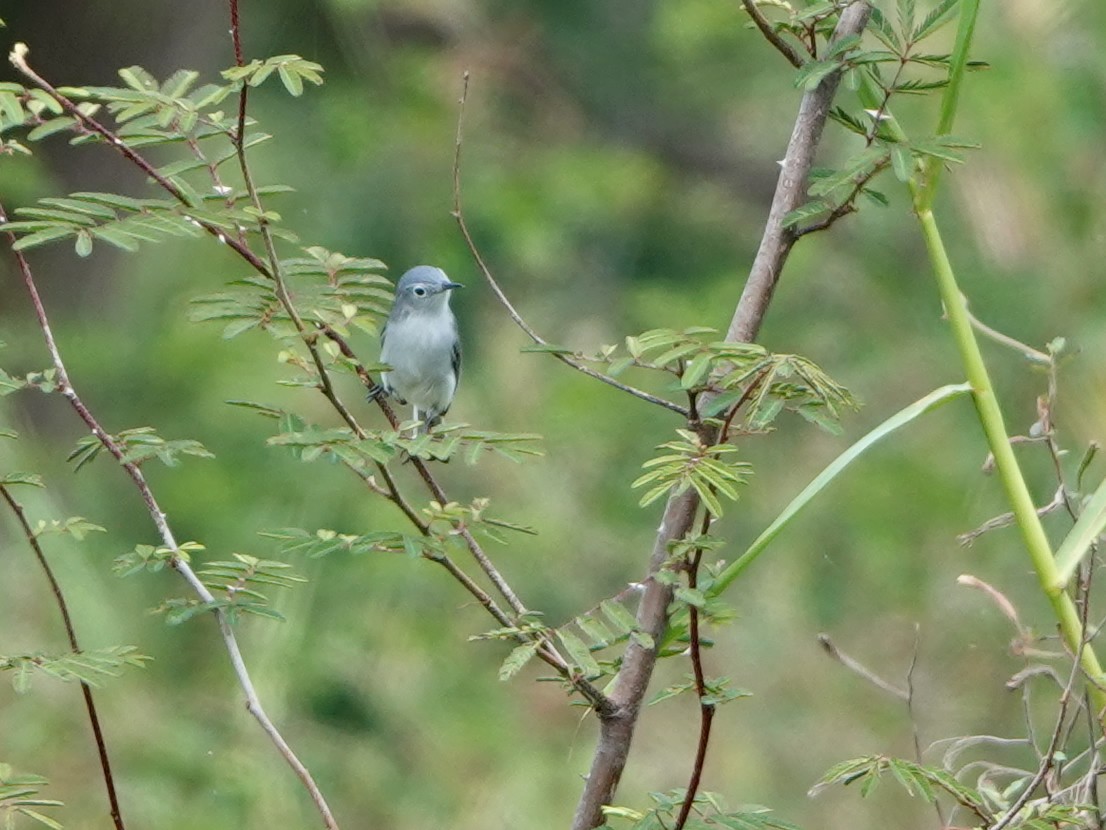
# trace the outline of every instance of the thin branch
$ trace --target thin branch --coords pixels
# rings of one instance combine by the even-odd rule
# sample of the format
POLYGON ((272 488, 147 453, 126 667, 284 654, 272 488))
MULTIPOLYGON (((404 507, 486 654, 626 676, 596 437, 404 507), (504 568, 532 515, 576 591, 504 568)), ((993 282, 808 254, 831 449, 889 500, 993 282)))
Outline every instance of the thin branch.
MULTIPOLYGON (((958 535, 956 540, 961 546, 970 547, 978 537, 990 531, 1014 525, 1016 518, 1013 512, 1007 512, 988 520, 975 529, 958 535)), ((1062 482, 1052 500, 1047 504, 1037 509, 1037 516, 1042 517, 1058 510, 1066 505, 1066 489, 1062 482)))
POLYGON ((743 7, 767 41, 784 56, 793 67, 798 68, 803 66, 804 61, 798 54, 774 29, 770 23, 760 11, 756 4, 755 0, 741 0, 743 7))
MULTIPOLYGON (((162 510, 138 465, 127 459, 124 451, 110 434, 106 432, 83 402, 72 384, 53 335, 51 326, 28 263, 20 251, 12 250, 33 307, 56 373, 56 387, 89 429, 125 470, 138 490, 165 547, 173 553, 169 563, 188 583, 204 603, 213 603, 215 598, 181 555, 179 547, 162 510)), ((235 635, 222 609, 214 608, 213 612, 237 680, 246 698, 247 708, 273 742, 304 785, 320 813, 328 830, 338 830, 338 826, 322 794, 308 769, 297 757, 263 709, 241 654, 235 635)), ((7 222, 6 214, 0 205, 0 222, 7 222)), ((14 236, 9 234, 9 240, 14 244, 14 236)))
MULTIPOLYGON (((919 766, 923 765, 923 752, 921 744, 920 734, 914 706, 915 694, 914 675, 918 661, 920 641, 920 625, 916 622, 914 626, 914 637, 911 660, 906 676, 906 683, 907 697, 906 702, 908 717, 910 722, 916 762, 919 766)), ((948 827, 940 802, 935 798, 933 804, 941 828, 948 827)))
MULTIPOLYGON (((695 758, 685 797, 678 815, 674 830, 683 830, 692 809, 700 784, 710 738, 715 709, 715 703, 706 700, 708 691, 702 663, 699 610, 695 605, 689 605, 690 656, 700 711, 700 730, 695 758)), ((688 564, 688 585, 691 590, 697 589, 699 569, 704 549, 697 548, 688 564)), ((705 510, 699 533, 705 536, 709 531, 711 523, 711 513, 705 510)))
MULTIPOLYGON (((26 518, 24 508, 10 493, 6 487, 0 484, 0 494, 7 503, 19 523, 24 535, 49 583, 61 616, 71 650, 76 654, 81 651, 64 594, 43 551, 36 535, 26 518)), ((80 685, 89 721, 93 734, 109 804, 111 817, 116 830, 125 830, 106 745, 91 688, 85 681, 81 680, 80 685)))
MULTIPOLYGON (((481 273, 503 307, 511 318, 534 343, 540 346, 550 345, 520 315, 493 276, 476 246, 465 221, 462 204, 460 164, 463 138, 463 120, 470 76, 467 70, 463 76, 463 89, 459 104, 453 171, 453 208, 452 212, 471 255, 481 273)), ((685 407, 637 388, 624 384, 612 377, 592 369, 571 356, 557 352, 552 352, 553 356, 565 364, 586 375, 640 399, 687 417, 689 412, 685 407)))
POLYGON ((964 303, 967 310, 967 317, 973 328, 991 340, 1018 352, 1031 362, 1048 366, 1054 362, 1052 356, 1030 346, 985 324, 972 314, 965 298, 964 303))
POLYGON ((904 690, 881 677, 847 654, 841 651, 833 642, 828 634, 820 633, 817 637, 819 643, 827 655, 838 662, 843 666, 878 688, 909 704, 911 697, 910 689, 904 690))
MULTIPOLYGON (((1069 703, 1076 679, 1080 675, 1081 663, 1077 652, 1073 657, 1073 666, 1067 683, 1061 695, 1056 724, 1050 740, 1049 746, 1040 763, 1037 772, 1024 788, 1019 796, 1003 816, 990 830, 1003 830, 1015 820, 1017 815, 1029 800, 1036 789, 1043 781, 1055 762, 1055 756, 1060 747, 1069 703)), ((1087 646, 1085 640, 1077 651, 1087 646)), ((1082 631, 1087 631, 1085 618, 1082 631)), ((1085 607, 1089 603, 1084 602, 1085 607)))

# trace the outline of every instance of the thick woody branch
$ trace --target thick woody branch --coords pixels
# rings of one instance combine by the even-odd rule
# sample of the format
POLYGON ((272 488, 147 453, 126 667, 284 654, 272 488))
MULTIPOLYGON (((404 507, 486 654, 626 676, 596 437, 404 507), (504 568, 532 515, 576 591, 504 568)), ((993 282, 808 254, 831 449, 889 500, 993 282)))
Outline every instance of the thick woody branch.
MULTIPOLYGON (((784 216, 802 204, 815 154, 841 74, 834 71, 803 96, 779 178, 761 243, 726 337, 731 342, 752 342, 758 333, 785 262, 795 240, 793 231, 783 227, 784 216)), ((611 803, 626 762, 637 719, 657 658, 656 651, 633 643, 628 648, 610 700, 618 706, 614 714, 601 718, 600 736, 588 777, 573 820, 572 830, 590 830, 603 824, 602 806, 611 803)), ((700 499, 691 491, 670 497, 651 554, 645 582, 646 588, 636 617, 639 627, 659 640, 667 625, 667 609, 671 599, 671 589, 654 578, 667 559, 668 544, 681 538, 692 529, 700 499)), ((871 7, 863 0, 857 0, 843 11, 833 40, 861 33, 866 25, 871 7)))

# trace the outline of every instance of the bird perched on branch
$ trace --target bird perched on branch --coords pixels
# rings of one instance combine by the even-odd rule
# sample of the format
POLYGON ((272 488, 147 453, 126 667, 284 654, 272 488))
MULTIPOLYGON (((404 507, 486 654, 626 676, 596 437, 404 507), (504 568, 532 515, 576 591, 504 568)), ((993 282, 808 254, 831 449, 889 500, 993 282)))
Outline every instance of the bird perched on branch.
POLYGON ((381 375, 381 382, 370 391, 370 401, 382 394, 392 396, 401 404, 413 405, 415 418, 421 421, 420 432, 427 432, 441 421, 452 403, 460 375, 461 350, 456 321, 449 305, 452 290, 464 286, 451 280, 440 268, 421 264, 407 271, 397 283, 394 304, 382 333, 381 361, 391 367, 381 375))

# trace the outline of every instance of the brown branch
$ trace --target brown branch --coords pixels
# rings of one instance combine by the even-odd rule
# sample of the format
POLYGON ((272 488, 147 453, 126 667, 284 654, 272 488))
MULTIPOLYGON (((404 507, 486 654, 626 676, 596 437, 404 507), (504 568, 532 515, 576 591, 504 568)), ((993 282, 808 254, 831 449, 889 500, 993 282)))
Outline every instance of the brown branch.
POLYGON ((755 0, 741 0, 743 7, 762 34, 774 48, 782 54, 794 68, 801 68, 804 62, 798 54, 774 29, 770 23, 760 11, 756 4, 755 0))
MULTIPOLYGON (((692 665, 694 681, 700 708, 700 729, 696 753, 685 797, 678 815, 674 830, 683 830, 692 809, 700 784, 710 738, 715 709, 715 703, 706 701, 707 687, 702 662, 699 622, 699 608, 689 604, 690 657, 692 665)), ((704 549, 697 547, 688 565, 688 586, 693 590, 697 588, 699 569, 704 549)), ((711 513, 704 510, 700 533, 705 536, 709 531, 711 523, 711 513)))
MULTIPOLYGON (((468 94, 469 72, 463 73, 463 89, 459 104, 453 171, 453 206, 452 215, 456 221, 473 260, 500 303, 517 326, 538 346, 547 346, 551 345, 529 325, 512 304, 491 272, 475 244, 465 221, 462 205, 460 166, 463 137, 463 117, 468 94)), ((597 371, 569 355, 558 352, 551 352, 556 359, 586 375, 640 399, 688 417, 688 409, 676 403, 623 383, 610 376, 597 371)))
MULTIPOLYGON (((61 616, 71 650, 76 654, 81 651, 64 594, 47 560, 39 542, 25 515, 24 508, 10 493, 6 487, 0 484, 0 494, 13 512, 37 560, 49 583, 61 616)), ((106 745, 91 688, 85 681, 81 680, 80 685, 89 721, 93 734, 109 804, 111 817, 116 830, 126 830, 121 813, 106 745)))
MULTIPOLYGON (((751 342, 758 333, 786 258, 795 240, 783 224, 784 217, 802 202, 814 156, 841 75, 837 70, 822 80, 817 87, 803 95, 761 244, 727 334, 728 342, 751 342)), ((574 816, 572 830, 590 830, 603 824, 602 806, 611 803, 627 759, 638 714, 656 663, 656 646, 648 649, 633 641, 628 647, 610 697, 616 709, 608 716, 600 716, 600 736, 585 785, 574 816)), ((652 550, 636 620, 640 630, 654 636, 656 644, 667 626, 667 609, 672 597, 672 589, 654 578, 667 559, 669 543, 684 537, 692 529, 699 501, 694 491, 670 496, 652 550)), ((871 7, 862 0, 850 4, 842 13, 833 39, 837 40, 864 31, 871 7)))

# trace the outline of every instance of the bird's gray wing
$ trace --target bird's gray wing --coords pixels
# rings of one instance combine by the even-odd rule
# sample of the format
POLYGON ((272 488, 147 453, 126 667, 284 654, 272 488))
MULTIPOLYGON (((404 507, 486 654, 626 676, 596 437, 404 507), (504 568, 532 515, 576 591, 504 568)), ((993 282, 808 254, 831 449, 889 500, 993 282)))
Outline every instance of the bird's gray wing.
POLYGON ((455 389, 459 382, 461 373, 462 351, 460 339, 456 338, 453 345, 451 356, 451 363, 455 378, 455 389))

